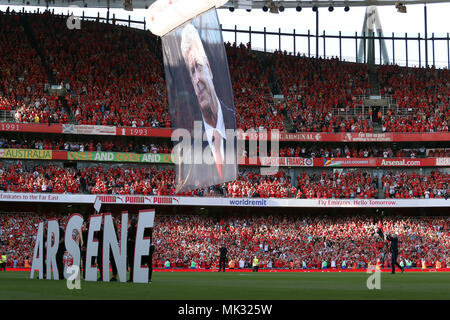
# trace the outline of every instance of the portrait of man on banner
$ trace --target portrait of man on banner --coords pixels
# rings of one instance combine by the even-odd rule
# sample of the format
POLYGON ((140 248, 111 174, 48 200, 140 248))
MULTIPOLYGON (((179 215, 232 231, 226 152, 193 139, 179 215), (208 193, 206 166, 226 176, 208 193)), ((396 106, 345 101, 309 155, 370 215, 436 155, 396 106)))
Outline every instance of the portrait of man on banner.
POLYGON ((167 83, 169 95, 169 106, 174 117, 176 128, 185 128, 192 133, 201 132, 201 149, 195 147, 195 136, 191 141, 191 152, 197 154, 183 162, 177 165, 177 191, 185 191, 223 183, 237 178, 237 160, 236 155, 237 141, 235 137, 236 121, 231 84, 225 50, 215 10, 210 10, 201 16, 181 26, 176 30, 163 37, 163 49, 164 53, 167 83), (192 161, 194 157, 198 159, 198 152, 202 152, 201 162, 192 161), (203 161, 210 156, 211 161, 203 161), (201 35, 205 35, 206 39, 202 39, 201 35))

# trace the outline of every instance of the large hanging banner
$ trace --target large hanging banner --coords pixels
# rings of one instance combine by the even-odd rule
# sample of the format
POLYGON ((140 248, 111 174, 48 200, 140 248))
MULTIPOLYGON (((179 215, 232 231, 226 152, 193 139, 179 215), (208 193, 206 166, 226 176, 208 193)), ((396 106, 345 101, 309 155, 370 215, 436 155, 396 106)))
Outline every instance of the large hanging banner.
MULTIPOLYGON (((163 53, 169 105, 172 123, 176 129, 171 136, 175 146, 173 150, 173 156, 176 167, 176 191, 187 191, 231 181, 237 179, 237 152, 236 121, 233 95, 226 53, 214 1, 188 1, 180 0, 168 4, 162 0, 167 6, 161 13, 170 12, 179 13, 185 10, 191 10, 192 5, 199 6, 197 12, 185 13, 177 23, 172 23, 173 30, 168 27, 162 38, 163 53), (207 7, 202 7, 197 3, 202 3, 207 7)), ((151 17, 158 19, 159 15, 155 14, 151 17)))

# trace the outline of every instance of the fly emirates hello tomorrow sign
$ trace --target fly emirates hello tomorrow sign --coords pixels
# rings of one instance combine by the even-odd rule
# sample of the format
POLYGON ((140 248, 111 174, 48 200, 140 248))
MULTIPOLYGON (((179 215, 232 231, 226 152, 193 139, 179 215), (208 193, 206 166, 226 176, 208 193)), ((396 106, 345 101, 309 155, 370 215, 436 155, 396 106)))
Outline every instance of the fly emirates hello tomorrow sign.
MULTIPOLYGON (((97 281, 97 265, 91 265, 92 258, 102 259, 103 273, 103 282, 109 282, 110 255, 111 250, 116 265, 120 282, 126 282, 127 270, 127 256, 133 252, 127 252, 128 220, 128 212, 123 212, 121 216, 121 227, 120 246, 117 238, 111 214, 95 215, 91 216, 89 220, 89 225, 85 266, 85 281, 97 281), (99 247, 99 243, 94 238, 94 233, 100 231, 102 222, 104 223, 102 257, 98 257, 99 247)), ((47 279, 52 279, 59 280, 58 269, 56 261, 56 254, 58 250, 60 237, 59 230, 59 224, 56 219, 48 220, 47 231, 46 256, 45 258, 43 253, 44 245, 44 222, 39 223, 33 257, 30 279, 34 278, 35 271, 37 270, 39 275, 39 279, 43 279, 43 263, 46 257, 46 274, 47 279)), ((148 283, 148 268, 142 266, 142 256, 149 256, 150 244, 150 238, 144 236, 145 229, 153 228, 154 223, 155 209, 139 211, 138 219, 136 229, 134 256, 133 282, 138 283, 148 283)), ((78 243, 73 239, 72 235, 74 231, 80 233, 83 222, 82 216, 78 214, 73 214, 67 222, 65 230, 65 237, 64 242, 66 250, 73 258, 73 265, 80 269, 81 252, 78 243)))

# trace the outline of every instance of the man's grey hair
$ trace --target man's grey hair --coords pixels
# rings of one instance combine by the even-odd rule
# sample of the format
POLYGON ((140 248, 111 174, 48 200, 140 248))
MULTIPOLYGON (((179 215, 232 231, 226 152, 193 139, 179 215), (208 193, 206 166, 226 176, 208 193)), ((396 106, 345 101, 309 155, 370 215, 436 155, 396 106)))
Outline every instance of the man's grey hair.
POLYGON ((183 56, 186 62, 187 55, 186 57, 188 51, 190 50, 193 45, 196 45, 200 53, 205 57, 206 57, 206 53, 205 53, 201 39, 196 28, 190 23, 184 27, 182 31, 181 42, 181 51, 183 56))

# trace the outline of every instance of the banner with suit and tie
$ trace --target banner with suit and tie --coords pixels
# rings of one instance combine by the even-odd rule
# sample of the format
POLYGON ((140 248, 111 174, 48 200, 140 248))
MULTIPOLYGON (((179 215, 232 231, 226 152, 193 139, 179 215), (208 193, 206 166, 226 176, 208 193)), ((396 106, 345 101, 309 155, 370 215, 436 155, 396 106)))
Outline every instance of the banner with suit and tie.
POLYGON ((237 179, 237 147, 235 110, 228 63, 221 31, 216 9, 212 8, 179 26, 173 30, 162 36, 162 45, 169 106, 172 124, 175 129, 171 137, 175 146, 172 153, 176 169, 176 192, 182 192, 216 185, 237 179))

